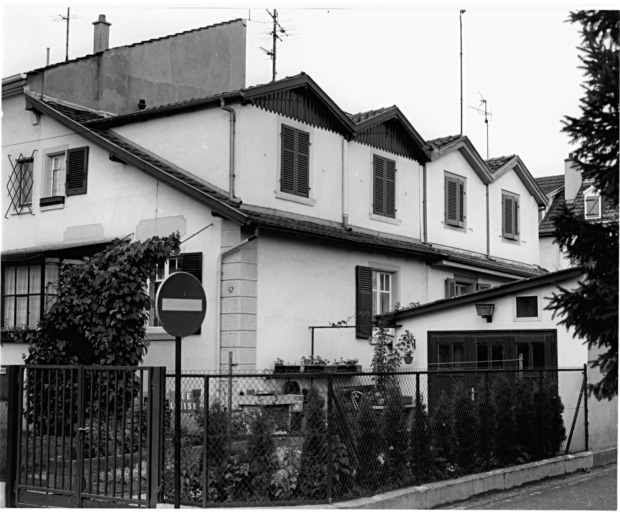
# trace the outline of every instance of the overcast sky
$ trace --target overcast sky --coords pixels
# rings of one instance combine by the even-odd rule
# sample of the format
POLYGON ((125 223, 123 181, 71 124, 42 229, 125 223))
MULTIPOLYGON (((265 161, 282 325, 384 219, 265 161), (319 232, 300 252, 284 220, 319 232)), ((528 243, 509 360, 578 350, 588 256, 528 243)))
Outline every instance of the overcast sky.
MULTIPOLYGON (((482 97, 492 113, 489 124, 489 157, 518 154, 535 177, 561 173, 571 147, 567 135, 561 132, 563 115, 578 116, 583 72, 578 67, 579 26, 565 22, 569 12, 580 4, 547 3, 545 9, 524 3, 492 7, 479 4, 389 4, 387 8, 376 4, 332 3, 331 9, 307 4, 306 8, 294 8, 292 3, 278 3, 279 23, 287 31, 277 49, 277 73, 279 79, 306 71, 343 110, 354 113, 396 104, 425 140, 460 133, 460 80, 459 9, 466 9, 463 19, 463 133, 469 137, 483 158, 488 157, 485 117, 474 109, 483 109, 482 97)), ((237 18, 248 19, 246 86, 271 81, 271 61, 260 48, 271 49, 271 18, 261 4, 247 4, 253 7, 222 9, 206 3, 175 7, 137 0, 124 7, 116 3, 71 2, 69 59, 92 53, 93 23, 101 13, 110 21, 110 47, 121 46, 237 18)), ((48 46, 51 64, 65 59, 66 22, 54 20, 67 13, 67 5, 3 5, 3 77, 45 66, 48 46)), ((611 3, 598 5, 610 9, 611 3)))

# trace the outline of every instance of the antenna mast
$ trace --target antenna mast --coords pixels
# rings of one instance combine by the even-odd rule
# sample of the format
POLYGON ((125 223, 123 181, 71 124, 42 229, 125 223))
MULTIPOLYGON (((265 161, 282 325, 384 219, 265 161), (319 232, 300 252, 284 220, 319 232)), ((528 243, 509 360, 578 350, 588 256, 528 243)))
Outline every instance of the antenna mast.
POLYGON ((462 28, 462 16, 467 10, 460 10, 460 72, 460 135, 463 135, 463 51, 462 28))
POLYGON ((261 47, 261 48, 267 55, 271 57, 272 61, 272 81, 276 81, 276 60, 277 40, 283 41, 282 40, 278 33, 283 34, 288 36, 285 30, 278 21, 278 13, 275 8, 272 15, 267 9, 267 12, 273 21, 273 28, 271 33, 272 37, 272 50, 267 50, 261 47))
POLYGON ((478 107, 469 107, 475 110, 479 113, 484 115, 485 119, 486 128, 487 148, 487 161, 489 158, 489 122, 491 115, 492 117, 492 112, 487 110, 488 103, 486 99, 482 96, 480 92, 479 93, 481 98, 481 102, 478 107), (479 107, 484 105, 484 111, 479 107))
POLYGON ((70 16, 70 9, 68 6, 66 16, 60 14, 52 20, 57 21, 66 21, 66 52, 65 61, 68 61, 69 43, 69 35, 70 19, 74 19, 78 16, 70 16))

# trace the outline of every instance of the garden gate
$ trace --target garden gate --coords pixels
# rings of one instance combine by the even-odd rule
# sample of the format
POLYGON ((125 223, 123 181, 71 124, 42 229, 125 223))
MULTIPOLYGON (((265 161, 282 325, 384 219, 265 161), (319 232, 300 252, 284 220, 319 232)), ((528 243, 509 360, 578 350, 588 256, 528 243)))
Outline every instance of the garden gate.
POLYGON ((165 368, 139 367, 43 366, 24 365, 8 367, 9 401, 17 406, 10 408, 7 434, 10 441, 7 456, 7 505, 21 507, 45 506, 62 507, 154 507, 160 490, 165 368))

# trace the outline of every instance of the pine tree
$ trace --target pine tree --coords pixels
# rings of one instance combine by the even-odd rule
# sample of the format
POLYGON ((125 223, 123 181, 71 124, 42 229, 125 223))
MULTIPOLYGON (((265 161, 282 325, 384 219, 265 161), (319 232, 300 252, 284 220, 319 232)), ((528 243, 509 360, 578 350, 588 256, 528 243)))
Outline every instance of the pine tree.
MULTIPOLYGON (((560 288, 560 293, 554 293, 548 308, 563 317, 561 324, 574 329, 576 335, 586 340, 589 348, 598 346, 602 351, 592 366, 599 368, 604 377, 590 388, 598 399, 617 397, 618 349, 618 223, 593 224, 575 216, 571 206, 563 206, 554 219, 556 241, 572 262, 584 269, 586 276, 573 291, 560 288)), ((595 186, 603 195, 607 204, 618 206, 619 100, 619 56, 618 35, 620 27, 620 11, 578 11, 570 14, 569 21, 581 24, 582 45, 579 49, 584 53, 580 57, 586 76, 584 87, 585 93, 580 102, 582 114, 579 118, 566 117, 563 130, 571 136, 571 142, 580 144, 573 156, 585 179, 592 179, 595 186)))

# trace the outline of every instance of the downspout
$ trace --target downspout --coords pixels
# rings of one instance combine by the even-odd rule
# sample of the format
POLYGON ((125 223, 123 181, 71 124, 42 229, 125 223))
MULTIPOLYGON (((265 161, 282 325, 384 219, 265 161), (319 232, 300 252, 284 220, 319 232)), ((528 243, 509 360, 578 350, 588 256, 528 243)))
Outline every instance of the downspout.
POLYGON ((422 192, 423 196, 422 207, 422 224, 423 236, 422 241, 424 244, 428 244, 427 235, 427 166, 425 162, 422 165, 423 168, 422 173, 422 192))
POLYGON ((236 122, 236 116, 235 111, 232 107, 225 106, 225 102, 223 97, 220 97, 221 108, 229 113, 230 126, 229 161, 229 199, 234 201, 235 197, 235 156, 236 122))
POLYGON ((486 248, 486 253, 487 257, 490 257, 490 224, 489 226, 490 218, 490 213, 489 209, 490 205, 489 198, 489 185, 487 182, 486 187, 486 237, 487 241, 486 248))
POLYGON ((348 182, 347 178, 348 162, 348 142, 345 136, 342 139, 342 186, 342 217, 343 227, 348 231, 352 231, 352 229, 349 225, 348 220, 348 182))
POLYGON ((217 368, 219 371, 221 344, 221 305, 222 265, 223 259, 226 255, 252 241, 258 237, 258 227, 253 234, 246 239, 227 249, 223 250, 218 254, 216 268, 216 348, 217 368))

